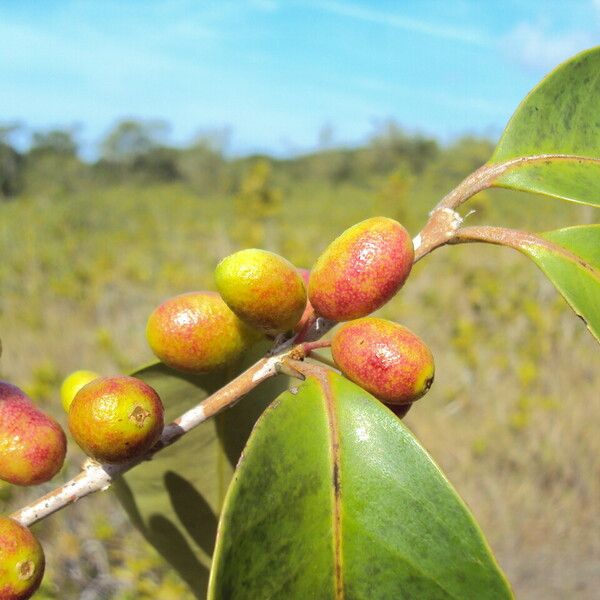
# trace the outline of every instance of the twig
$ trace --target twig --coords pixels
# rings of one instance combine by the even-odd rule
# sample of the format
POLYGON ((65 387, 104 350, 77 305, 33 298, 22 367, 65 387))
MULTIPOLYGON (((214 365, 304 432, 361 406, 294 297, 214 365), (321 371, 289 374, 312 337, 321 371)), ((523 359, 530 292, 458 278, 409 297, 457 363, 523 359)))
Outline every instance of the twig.
POLYGON ((450 208, 437 208, 431 213, 428 221, 422 230, 413 241, 415 251, 414 262, 416 262, 437 248, 448 243, 451 240, 462 223, 462 218, 457 212, 450 208))
MULTIPOLYGON (((91 459, 86 460, 80 473, 66 483, 11 514, 10 516, 25 526, 29 526, 88 495, 108 488, 114 479, 139 464, 150 459, 158 452, 174 443, 184 435, 205 421, 233 404, 262 382, 278 374, 285 359, 295 348, 285 353, 263 358, 216 392, 194 407, 184 413, 177 419, 165 427, 159 440, 147 454, 135 460, 118 464, 103 464, 91 459)), ((295 356, 306 355, 296 351, 295 356)))
POLYGON ((461 229, 462 219, 455 209, 479 192, 489 188, 504 174, 522 165, 541 163, 552 161, 569 162, 600 162, 600 159, 562 154, 542 154, 530 156, 518 157, 501 163, 493 164, 487 163, 468 176, 455 188, 444 197, 433 210, 427 223, 418 235, 414 238, 415 256, 414 262, 416 262, 437 248, 450 243, 454 243, 458 231, 466 231, 461 229))

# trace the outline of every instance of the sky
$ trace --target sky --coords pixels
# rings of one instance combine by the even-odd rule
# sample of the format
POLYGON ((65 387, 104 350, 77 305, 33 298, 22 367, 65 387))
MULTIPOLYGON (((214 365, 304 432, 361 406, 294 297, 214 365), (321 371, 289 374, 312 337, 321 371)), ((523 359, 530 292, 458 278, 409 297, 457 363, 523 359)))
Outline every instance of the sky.
POLYGON ((461 135, 498 136, 521 99, 549 70, 574 53, 600 43, 600 0, 488 0, 422 1, 313 0, 129 0, 0 0, 0 124, 21 122, 31 131, 64 127, 75 128, 85 156, 93 158, 98 142, 119 119, 131 117, 168 122, 170 143, 184 144, 207 132, 230 130, 228 151, 233 154, 263 152, 284 156, 309 151, 323 144, 361 144, 390 118, 408 131, 433 135, 447 142, 461 135))

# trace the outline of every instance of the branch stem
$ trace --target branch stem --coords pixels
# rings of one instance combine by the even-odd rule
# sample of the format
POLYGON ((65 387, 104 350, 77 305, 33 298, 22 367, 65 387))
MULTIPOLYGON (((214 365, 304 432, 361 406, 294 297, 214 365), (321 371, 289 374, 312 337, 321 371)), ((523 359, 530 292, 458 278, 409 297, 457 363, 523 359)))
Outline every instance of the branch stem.
MULTIPOLYGON (((86 460, 80 473, 66 483, 11 514, 10 516, 25 526, 29 526, 92 493, 108 489, 115 478, 130 470, 135 466, 150 459, 158 452, 174 443, 184 435, 208 419, 232 405, 262 382, 278 374, 278 367, 291 351, 287 353, 263 358, 223 387, 200 403, 184 413, 176 420, 165 426, 159 440, 147 454, 135 460, 118 464, 102 464, 92 459, 86 460)), ((294 349, 297 357, 304 357, 306 352, 294 349)))
MULTIPOLYGON (((522 165, 541 163, 551 161, 569 162, 586 160, 600 163, 599 159, 563 154, 540 154, 515 158, 499 163, 486 163, 467 177, 441 200, 430 214, 430 218, 419 234, 414 238, 415 256, 414 262, 416 262, 437 248, 450 243, 461 243, 467 241, 462 234, 466 229, 459 229, 462 223, 462 219, 455 210, 461 205, 477 193, 489 188, 503 175, 507 172, 522 165)), ((478 241, 508 245, 502 241, 495 242, 490 239, 478 239, 478 241)), ((494 236, 500 232, 487 232, 494 236)))

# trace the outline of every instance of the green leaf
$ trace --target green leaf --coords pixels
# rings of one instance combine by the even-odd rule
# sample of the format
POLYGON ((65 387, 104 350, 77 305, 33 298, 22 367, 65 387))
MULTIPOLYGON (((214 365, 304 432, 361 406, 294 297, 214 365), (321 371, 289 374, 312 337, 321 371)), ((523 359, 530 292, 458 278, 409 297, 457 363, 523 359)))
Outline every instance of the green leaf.
POLYGON ((518 249, 531 258, 548 277, 574 310, 586 323, 592 334, 600 341, 600 225, 583 225, 542 233, 538 242, 532 237, 519 245, 518 249))
MULTIPOLYGON (((284 389, 288 381, 282 376, 264 382, 235 406, 203 424, 155 456, 151 461, 141 464, 116 481, 113 488, 132 520, 144 536, 177 571, 199 598, 205 598, 209 566, 214 544, 218 517, 233 470, 256 419, 272 399, 284 389)), ((168 421, 172 420, 221 387, 235 375, 265 354, 266 346, 260 345, 235 372, 220 371, 198 376, 189 376, 172 370, 158 362, 132 374, 156 388, 163 401, 168 421)))
POLYGON ((574 57, 557 68, 538 84, 521 103, 509 122, 488 165, 513 161, 512 165, 495 179, 494 185, 518 190, 543 194, 576 202, 600 206, 600 92, 600 47, 595 47, 574 57), (533 157, 520 162, 520 157, 533 157))
POLYGON ((510 589, 468 510, 437 467, 400 420, 365 391, 333 372, 321 378, 310 377, 297 391, 284 393, 263 415, 253 431, 228 492, 220 522, 208 596, 212 600, 257 598, 317 599, 456 599, 475 598, 479 600, 512 598, 510 589))
POLYGON ((591 225, 584 225, 569 227, 540 234, 542 237, 570 251, 581 258, 596 270, 600 271, 600 224, 595 224, 591 225))

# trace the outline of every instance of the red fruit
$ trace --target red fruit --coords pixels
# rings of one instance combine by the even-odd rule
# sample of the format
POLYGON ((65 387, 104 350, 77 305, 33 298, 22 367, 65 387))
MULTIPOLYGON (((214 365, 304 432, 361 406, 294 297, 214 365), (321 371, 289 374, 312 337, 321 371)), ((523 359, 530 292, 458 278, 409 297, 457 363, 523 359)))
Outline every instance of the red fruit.
POLYGON ((348 229, 330 244, 317 261, 310 275, 308 297, 318 315, 334 321, 347 321, 365 316, 383 306, 402 286, 410 273, 414 258, 414 251, 411 237, 403 226, 395 220, 383 217, 375 217, 361 222, 348 229))
POLYGON ((430 350, 422 340, 408 329, 396 323, 375 317, 368 317, 343 324, 333 336, 331 350, 333 358, 345 376, 387 404, 404 404, 411 403, 425 394, 431 386, 434 376, 434 361, 430 350))
POLYGON ((18 485, 27 486, 39 484, 50 480, 62 467, 66 452, 66 437, 60 425, 51 417, 41 412, 19 388, 6 382, 0 382, 0 479, 18 485))

